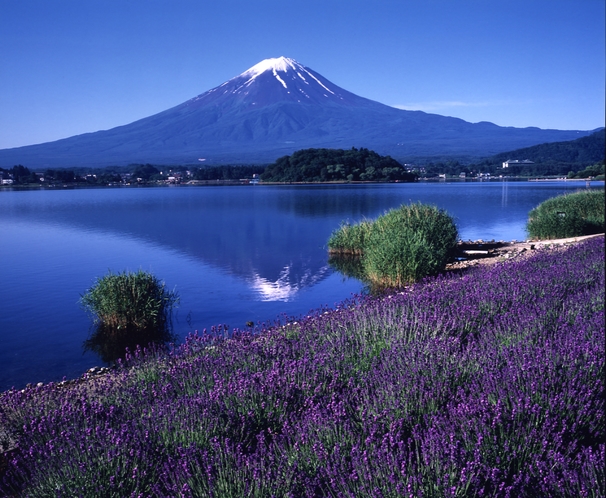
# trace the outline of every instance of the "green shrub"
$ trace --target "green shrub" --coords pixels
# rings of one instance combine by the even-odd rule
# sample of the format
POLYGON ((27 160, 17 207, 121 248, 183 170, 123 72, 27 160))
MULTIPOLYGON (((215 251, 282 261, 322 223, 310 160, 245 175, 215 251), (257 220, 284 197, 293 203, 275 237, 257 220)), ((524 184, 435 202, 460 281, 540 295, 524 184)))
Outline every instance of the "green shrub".
POLYGON ((458 232, 453 220, 446 212, 434 206, 413 204, 390 211, 375 221, 367 238, 362 263, 367 278, 376 285, 388 287, 399 287, 407 283, 416 281, 426 276, 435 274, 444 269, 456 246, 458 238, 458 232))
POLYGON ((454 221, 446 212, 435 207, 421 204, 414 204, 391 210, 372 222, 365 221, 358 225, 344 225, 331 236, 328 244, 330 253, 351 254, 360 254, 364 277, 375 287, 399 287, 407 283, 415 281, 429 275, 433 275, 444 269, 457 244, 458 232, 454 221))
POLYGON ((172 323, 172 308, 177 304, 179 299, 176 293, 165 289, 165 284, 149 273, 140 270, 135 273, 127 272, 116 274, 111 273, 97 280, 94 286, 88 290, 81 298, 81 304, 93 317, 95 324, 103 331, 104 335, 140 335, 160 336, 170 330, 172 323))
POLYGON ((530 212, 526 228, 530 238, 537 239, 549 239, 581 236, 604 232, 605 196, 604 191, 588 190, 559 196, 546 200, 530 212))
POLYGON ((432 255, 432 251, 427 245, 422 235, 405 228, 390 228, 382 233, 374 232, 370 238, 370 245, 362 259, 362 264, 365 276, 374 284, 386 287, 400 287, 411 281, 415 281, 433 272, 434 262, 432 255))

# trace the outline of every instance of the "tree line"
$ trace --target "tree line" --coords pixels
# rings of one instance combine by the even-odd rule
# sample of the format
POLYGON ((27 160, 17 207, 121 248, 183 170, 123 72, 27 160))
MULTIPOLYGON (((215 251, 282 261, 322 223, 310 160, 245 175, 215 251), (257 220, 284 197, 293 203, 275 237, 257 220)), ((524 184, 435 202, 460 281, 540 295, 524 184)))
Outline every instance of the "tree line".
POLYGON ((49 183, 48 184, 58 183, 64 184, 87 183, 86 178, 73 169, 50 169, 34 171, 20 164, 7 169, 0 168, 0 178, 3 180, 11 180, 12 184, 21 185, 49 183))
POLYGON ((196 167, 192 166, 163 166, 146 163, 102 168, 65 168, 49 169, 33 171, 22 165, 16 165, 11 168, 0 168, 0 180, 10 180, 12 185, 30 185, 34 184, 43 185, 63 184, 74 185, 101 185, 127 183, 153 183, 175 177, 185 181, 190 180, 237 180, 245 178, 251 178, 255 175, 259 175, 265 170, 265 165, 229 165, 196 167))
POLYGON ((510 164, 508 168, 503 168, 501 163, 496 163, 490 160, 484 160, 471 164, 456 160, 449 161, 435 161, 415 166, 418 171, 420 177, 431 178, 444 174, 448 176, 458 176, 464 172, 467 178, 472 178, 482 174, 488 174, 492 176, 533 177, 553 176, 573 178, 586 178, 590 176, 604 175, 604 160, 587 166, 586 163, 563 163, 551 162, 510 164))

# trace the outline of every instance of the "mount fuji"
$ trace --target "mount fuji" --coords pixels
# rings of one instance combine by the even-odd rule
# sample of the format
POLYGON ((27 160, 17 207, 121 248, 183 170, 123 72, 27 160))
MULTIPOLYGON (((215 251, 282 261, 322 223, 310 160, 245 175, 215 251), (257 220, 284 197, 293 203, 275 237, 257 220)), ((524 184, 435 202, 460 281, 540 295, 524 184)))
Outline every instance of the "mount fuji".
POLYGON ((22 164, 28 167, 51 167, 124 165, 129 163, 192 164, 204 157, 207 164, 236 163, 267 163, 296 150, 313 147, 338 148, 365 147, 397 159, 427 156, 485 156, 542 143, 570 140, 589 135, 592 131, 571 131, 502 127, 486 122, 472 124, 461 119, 422 112, 401 110, 356 95, 335 85, 318 73, 292 59, 282 57, 264 60, 219 86, 170 109, 123 126, 40 144, 0 150, 0 167, 22 164))

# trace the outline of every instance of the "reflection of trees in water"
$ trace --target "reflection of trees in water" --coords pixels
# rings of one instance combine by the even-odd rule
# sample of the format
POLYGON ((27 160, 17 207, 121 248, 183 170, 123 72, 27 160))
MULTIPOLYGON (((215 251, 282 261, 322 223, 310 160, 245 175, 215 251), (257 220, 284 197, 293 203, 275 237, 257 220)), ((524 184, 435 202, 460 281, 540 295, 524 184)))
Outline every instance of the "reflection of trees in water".
POLYGON ((84 352, 91 351, 95 353, 107 364, 113 363, 120 358, 124 358, 127 348, 132 351, 138 346, 145 347, 152 345, 160 346, 164 346, 176 341, 177 336, 167 328, 160 330, 120 330, 119 333, 114 328, 98 325, 83 345, 84 352))
POLYGON ((364 284, 364 287, 361 292, 362 294, 377 295, 381 295, 392 289, 379 285, 373 282, 366 276, 362 264, 361 257, 357 255, 345 254, 333 254, 329 256, 328 263, 332 269, 340 273, 346 278, 353 278, 358 280, 364 284))
POLYGON ((328 263, 331 268, 340 273, 346 278, 353 278, 360 281, 365 285, 361 292, 366 294, 377 295, 383 293, 385 289, 374 285, 365 275, 360 256, 348 254, 335 254, 329 256, 328 263))
POLYGON ((277 196, 272 200, 279 211, 283 213, 293 213, 302 218, 311 218, 316 224, 319 219, 334 216, 341 216, 356 219, 362 218, 363 216, 376 211, 381 212, 381 206, 377 207, 377 200, 382 199, 386 207, 390 207, 394 203, 401 202, 397 196, 395 200, 390 200, 389 193, 381 192, 382 196, 368 194, 368 185, 341 185, 337 186, 323 185, 316 185, 312 186, 284 187, 284 195, 277 196))
POLYGON ((335 270, 344 275, 345 277, 359 279, 357 280, 365 281, 365 277, 361 262, 361 258, 358 255, 342 254, 330 255, 328 261, 329 265, 335 270))

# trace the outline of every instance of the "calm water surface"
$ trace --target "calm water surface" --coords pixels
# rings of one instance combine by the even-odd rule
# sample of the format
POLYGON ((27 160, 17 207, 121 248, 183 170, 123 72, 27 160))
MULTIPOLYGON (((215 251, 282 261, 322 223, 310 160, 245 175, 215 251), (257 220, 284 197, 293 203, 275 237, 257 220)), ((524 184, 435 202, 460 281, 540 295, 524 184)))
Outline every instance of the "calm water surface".
MULTIPOLYGON (((106 273, 142 269, 153 273, 181 295, 181 303, 174 317, 174 329, 181 339, 190 332, 221 324, 244 329, 246 321, 271 322, 283 314, 294 318, 324 306, 332 306, 363 290, 362 283, 333 272, 327 263, 326 240, 341 222, 373 218, 404 203, 422 201, 447 210, 457 221, 461 239, 524 240, 527 212, 547 198, 586 187, 584 182, 515 182, 445 183, 321 186, 184 187, 63 190, 0 191, 0 260, 2 264, 0 292, 0 390, 23 387, 26 383, 55 381, 80 375, 89 367, 104 364, 93 352, 83 352, 83 342, 89 337, 91 320, 77 303, 81 295, 106 273)), ((603 182, 592 182, 592 188, 603 188, 603 182)))

